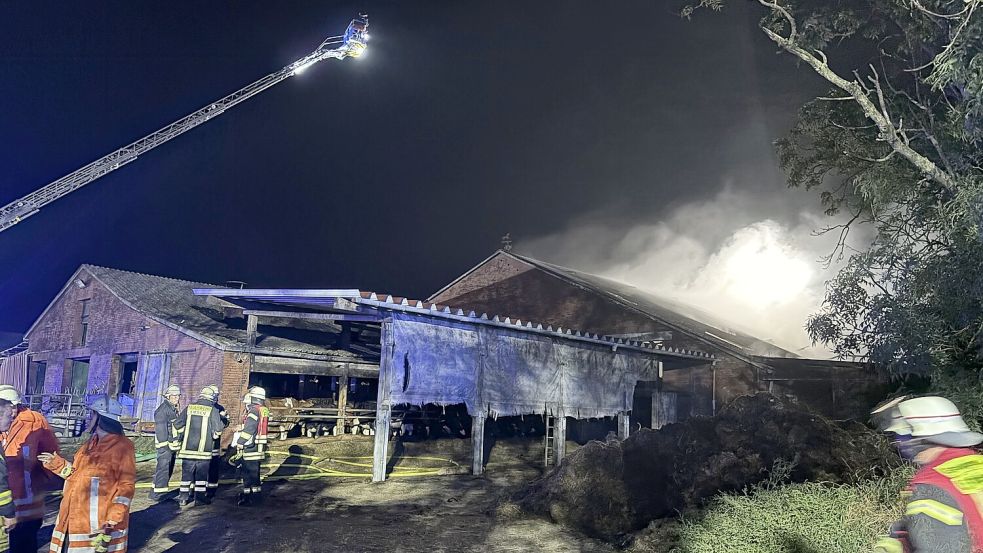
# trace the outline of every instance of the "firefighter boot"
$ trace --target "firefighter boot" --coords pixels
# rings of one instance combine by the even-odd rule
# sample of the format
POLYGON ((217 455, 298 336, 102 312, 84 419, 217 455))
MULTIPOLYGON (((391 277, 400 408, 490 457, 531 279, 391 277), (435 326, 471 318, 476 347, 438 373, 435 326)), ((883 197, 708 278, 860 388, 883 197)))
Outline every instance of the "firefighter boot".
POLYGON ((183 507, 190 505, 193 501, 193 497, 191 493, 185 492, 181 492, 178 497, 178 501, 179 505, 183 507))
POLYGON ((211 498, 207 494, 207 492, 196 492, 194 495, 194 502, 196 506, 203 505, 210 505, 212 502, 211 498))
POLYGON ((240 492, 237 497, 237 506, 249 506, 251 503, 251 494, 240 492))

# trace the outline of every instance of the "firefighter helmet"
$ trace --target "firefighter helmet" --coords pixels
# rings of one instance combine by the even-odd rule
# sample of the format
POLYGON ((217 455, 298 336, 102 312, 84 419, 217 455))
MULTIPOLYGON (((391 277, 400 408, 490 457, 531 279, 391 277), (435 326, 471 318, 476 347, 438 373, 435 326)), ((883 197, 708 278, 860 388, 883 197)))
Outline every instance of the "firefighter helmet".
POLYGON ((266 392, 264 388, 258 386, 254 386, 249 389, 244 397, 244 403, 249 404, 255 401, 262 401, 266 400, 266 392))
POLYGON ((180 388, 176 385, 169 385, 165 391, 164 395, 165 397, 175 395, 180 396, 181 394, 180 388))
POLYGON ((936 396, 927 396, 908 399, 897 404, 897 408, 905 423, 910 426, 912 438, 949 447, 969 447, 977 445, 983 442, 983 434, 971 431, 962 417, 958 409, 950 400, 936 396))
POLYGON ((912 431, 911 427, 904 418, 897 406, 908 398, 907 396, 901 396, 885 402, 874 409, 871 413, 881 431, 888 432, 900 435, 911 435, 912 431))
POLYGON ((118 401, 104 394, 101 394, 93 399, 89 406, 94 411, 100 415, 118 422, 123 413, 123 407, 118 401))
POLYGON ((217 400, 217 395, 218 395, 213 386, 206 386, 200 391, 199 397, 213 401, 217 400))
POLYGON ((11 385, 0 385, 0 400, 4 400, 16 405, 20 404, 22 400, 21 394, 11 385))

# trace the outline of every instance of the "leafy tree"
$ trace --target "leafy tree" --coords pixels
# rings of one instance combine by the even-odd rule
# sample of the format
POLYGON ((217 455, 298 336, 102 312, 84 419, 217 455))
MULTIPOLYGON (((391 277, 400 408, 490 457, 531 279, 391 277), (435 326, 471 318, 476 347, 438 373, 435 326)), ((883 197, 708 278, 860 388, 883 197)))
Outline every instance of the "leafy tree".
MULTIPOLYGON (((983 239, 980 222, 983 211, 983 13, 983 0, 752 0, 764 11, 759 28, 780 48, 830 83, 830 93, 803 106, 791 133, 775 143, 790 186, 818 190, 827 213, 846 222, 821 230, 839 233, 839 244, 830 257, 846 264, 829 283, 821 310, 806 325, 813 340, 830 346, 839 356, 866 358, 885 365, 896 374, 929 374, 940 367, 951 375, 983 375, 983 239), (850 248, 846 237, 859 224, 873 229, 873 238, 861 249, 850 248), (857 48, 867 57, 858 63, 857 48)), ((725 0, 703 0, 682 10, 688 17, 700 9, 722 10, 725 0)))

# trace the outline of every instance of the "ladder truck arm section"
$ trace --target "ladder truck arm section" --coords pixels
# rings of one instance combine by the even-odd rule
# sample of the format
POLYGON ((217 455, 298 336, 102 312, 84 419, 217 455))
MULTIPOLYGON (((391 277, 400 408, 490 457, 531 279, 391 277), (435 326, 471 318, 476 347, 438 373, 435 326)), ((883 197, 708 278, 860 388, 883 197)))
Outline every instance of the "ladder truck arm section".
POLYGON ((344 35, 326 38, 313 52, 274 72, 138 140, 102 157, 63 177, 0 208, 0 233, 34 214, 44 206, 121 167, 135 160, 139 156, 223 113, 227 110, 326 59, 342 59, 360 56, 366 48, 368 21, 367 16, 361 15, 350 23, 344 35))

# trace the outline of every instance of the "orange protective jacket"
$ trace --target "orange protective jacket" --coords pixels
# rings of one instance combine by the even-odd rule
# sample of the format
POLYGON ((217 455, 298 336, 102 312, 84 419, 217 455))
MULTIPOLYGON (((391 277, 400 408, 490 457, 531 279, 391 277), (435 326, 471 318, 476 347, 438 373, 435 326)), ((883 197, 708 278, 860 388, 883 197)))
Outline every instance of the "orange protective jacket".
POLYGON ((9 486, 12 491, 18 522, 42 519, 44 514, 44 500, 46 492, 52 489, 52 478, 37 460, 37 454, 44 452, 57 453, 59 449, 57 439, 44 416, 35 411, 21 407, 7 432, 0 435, 7 465, 9 486))
POLYGON ((104 544, 109 552, 125 552, 127 548, 130 505, 134 495, 136 475, 134 444, 123 435, 110 434, 100 437, 94 434, 76 454, 72 463, 56 455, 45 467, 65 479, 62 502, 52 535, 50 552, 61 553, 66 542, 71 552, 95 552, 93 539, 102 534, 102 530, 107 523, 115 523, 108 534, 111 540, 104 544))

